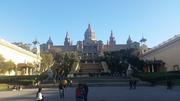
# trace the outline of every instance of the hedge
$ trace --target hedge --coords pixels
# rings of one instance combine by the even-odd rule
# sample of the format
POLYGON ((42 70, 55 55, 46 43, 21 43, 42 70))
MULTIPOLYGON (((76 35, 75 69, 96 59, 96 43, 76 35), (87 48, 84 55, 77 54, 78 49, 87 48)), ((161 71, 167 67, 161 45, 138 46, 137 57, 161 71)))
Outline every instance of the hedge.
POLYGON ((43 75, 31 75, 29 76, 0 76, 0 83, 10 84, 15 85, 19 84, 20 85, 31 85, 35 84, 38 80, 42 80, 46 77, 43 75))
POLYGON ((158 84, 158 83, 162 84, 167 83, 165 82, 169 79, 175 81, 179 80, 180 78, 180 72, 178 71, 174 72, 160 72, 146 73, 138 73, 133 75, 135 76, 141 79, 141 80, 150 82, 152 85, 158 84))

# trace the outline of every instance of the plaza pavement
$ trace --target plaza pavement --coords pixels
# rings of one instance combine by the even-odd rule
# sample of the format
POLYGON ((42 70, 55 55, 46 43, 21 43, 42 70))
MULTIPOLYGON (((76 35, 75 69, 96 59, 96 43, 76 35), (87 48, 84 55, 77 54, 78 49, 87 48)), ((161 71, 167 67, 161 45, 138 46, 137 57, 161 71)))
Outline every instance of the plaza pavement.
MULTIPOLYGON (((91 87, 89 88, 89 92, 88 101, 180 101, 180 87, 176 87, 172 90, 167 90, 166 87, 160 86, 156 86, 158 87, 139 87, 135 90, 129 90, 129 88, 127 87, 91 87)), ((1 91, 0 94, 0 101, 36 101, 35 98, 36 93, 37 89, 24 89, 21 91, 1 91)), ((73 87, 69 88, 66 88, 65 94, 65 98, 60 100, 58 94, 58 89, 54 88, 43 88, 43 93, 45 97, 45 101, 75 101, 75 88, 73 87)))

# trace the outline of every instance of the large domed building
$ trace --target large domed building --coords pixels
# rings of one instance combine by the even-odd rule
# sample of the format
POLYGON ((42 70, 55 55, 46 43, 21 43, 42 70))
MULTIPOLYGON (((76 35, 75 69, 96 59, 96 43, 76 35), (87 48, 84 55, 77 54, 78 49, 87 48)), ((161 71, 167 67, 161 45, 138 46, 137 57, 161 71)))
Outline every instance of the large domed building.
POLYGON ((77 52, 81 55, 80 56, 81 61, 75 65, 74 69, 72 69, 71 73, 77 73, 86 74, 90 73, 107 72, 108 70, 108 68, 106 63, 102 61, 100 61, 100 57, 102 56, 104 52, 117 51, 124 49, 135 48, 135 49, 139 49, 140 45, 138 42, 134 42, 132 41, 130 35, 129 37, 126 44, 116 44, 116 40, 114 34, 113 36, 113 31, 111 31, 109 39, 109 41, 107 41, 107 44, 104 44, 102 40, 97 40, 95 31, 93 30, 90 24, 89 24, 84 34, 84 40, 81 41, 77 41, 76 45, 73 45, 68 32, 66 32, 66 35, 64 41, 64 45, 53 45, 53 43, 51 39, 51 37, 49 37, 49 39, 46 44, 42 44, 41 47, 41 51, 51 51, 59 53, 65 52, 69 52, 74 51, 72 52, 77 52))
POLYGON ((73 45, 68 32, 66 32, 66 35, 64 41, 64 45, 53 45, 53 42, 50 36, 49 39, 46 44, 42 44, 41 47, 41 51, 45 51, 56 50, 56 52, 75 51, 81 53, 82 57, 87 56, 97 56, 101 54, 106 51, 116 51, 124 49, 133 48, 134 48, 138 49, 140 45, 139 42, 133 42, 130 36, 129 37, 127 41, 127 44, 116 44, 116 40, 114 34, 113 36, 113 31, 111 31, 109 39, 109 41, 107 41, 107 44, 104 44, 102 40, 97 40, 96 38, 96 34, 94 30, 92 28, 90 24, 89 24, 87 29, 86 30, 84 34, 84 40, 80 41, 77 41, 76 45, 73 45))

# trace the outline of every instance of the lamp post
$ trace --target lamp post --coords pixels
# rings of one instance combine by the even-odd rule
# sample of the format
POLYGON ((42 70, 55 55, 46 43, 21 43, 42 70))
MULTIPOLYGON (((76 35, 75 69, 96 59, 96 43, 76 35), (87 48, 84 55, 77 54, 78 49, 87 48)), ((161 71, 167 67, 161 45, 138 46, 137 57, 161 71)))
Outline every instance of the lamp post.
POLYGON ((35 70, 37 75, 38 74, 39 75, 40 68, 41 64, 40 66, 40 60, 39 62, 40 58, 40 48, 39 44, 40 44, 37 40, 36 38, 32 43, 33 43, 36 50, 36 52, 35 52, 37 56, 36 58, 36 62, 37 68, 35 70))

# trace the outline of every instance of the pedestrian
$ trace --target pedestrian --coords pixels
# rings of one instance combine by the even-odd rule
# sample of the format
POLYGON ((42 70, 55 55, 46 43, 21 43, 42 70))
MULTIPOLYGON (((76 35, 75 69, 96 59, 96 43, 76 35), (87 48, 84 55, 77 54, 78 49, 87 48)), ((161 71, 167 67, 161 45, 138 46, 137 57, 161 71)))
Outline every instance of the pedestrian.
POLYGON ((88 91, 89 91, 88 86, 85 82, 83 85, 84 93, 84 101, 87 101, 88 91))
POLYGON ((67 80, 65 80, 67 79, 63 80, 63 84, 64 88, 66 88, 68 84, 67 80))
POLYGON ((44 97, 41 91, 42 91, 42 88, 40 87, 39 86, 38 91, 36 94, 36 100, 39 101, 43 101, 44 99, 44 97))
POLYGON ((54 77, 53 79, 53 83, 55 86, 56 82, 56 79, 54 77))
POLYGON ((59 92, 60 98, 64 98, 64 87, 62 83, 60 81, 59 86, 59 92))
POLYGON ((129 80, 129 89, 131 90, 133 86, 133 81, 131 77, 129 80))
POLYGON ((84 93, 83 89, 82 84, 78 84, 78 87, 76 89, 76 101, 83 101, 84 93))
POLYGON ((137 81, 135 77, 133 80, 133 89, 136 89, 137 81))
POLYGON ((170 89, 168 90, 172 89, 172 84, 173 86, 172 81, 173 80, 169 79, 167 81, 167 89, 170 89))

